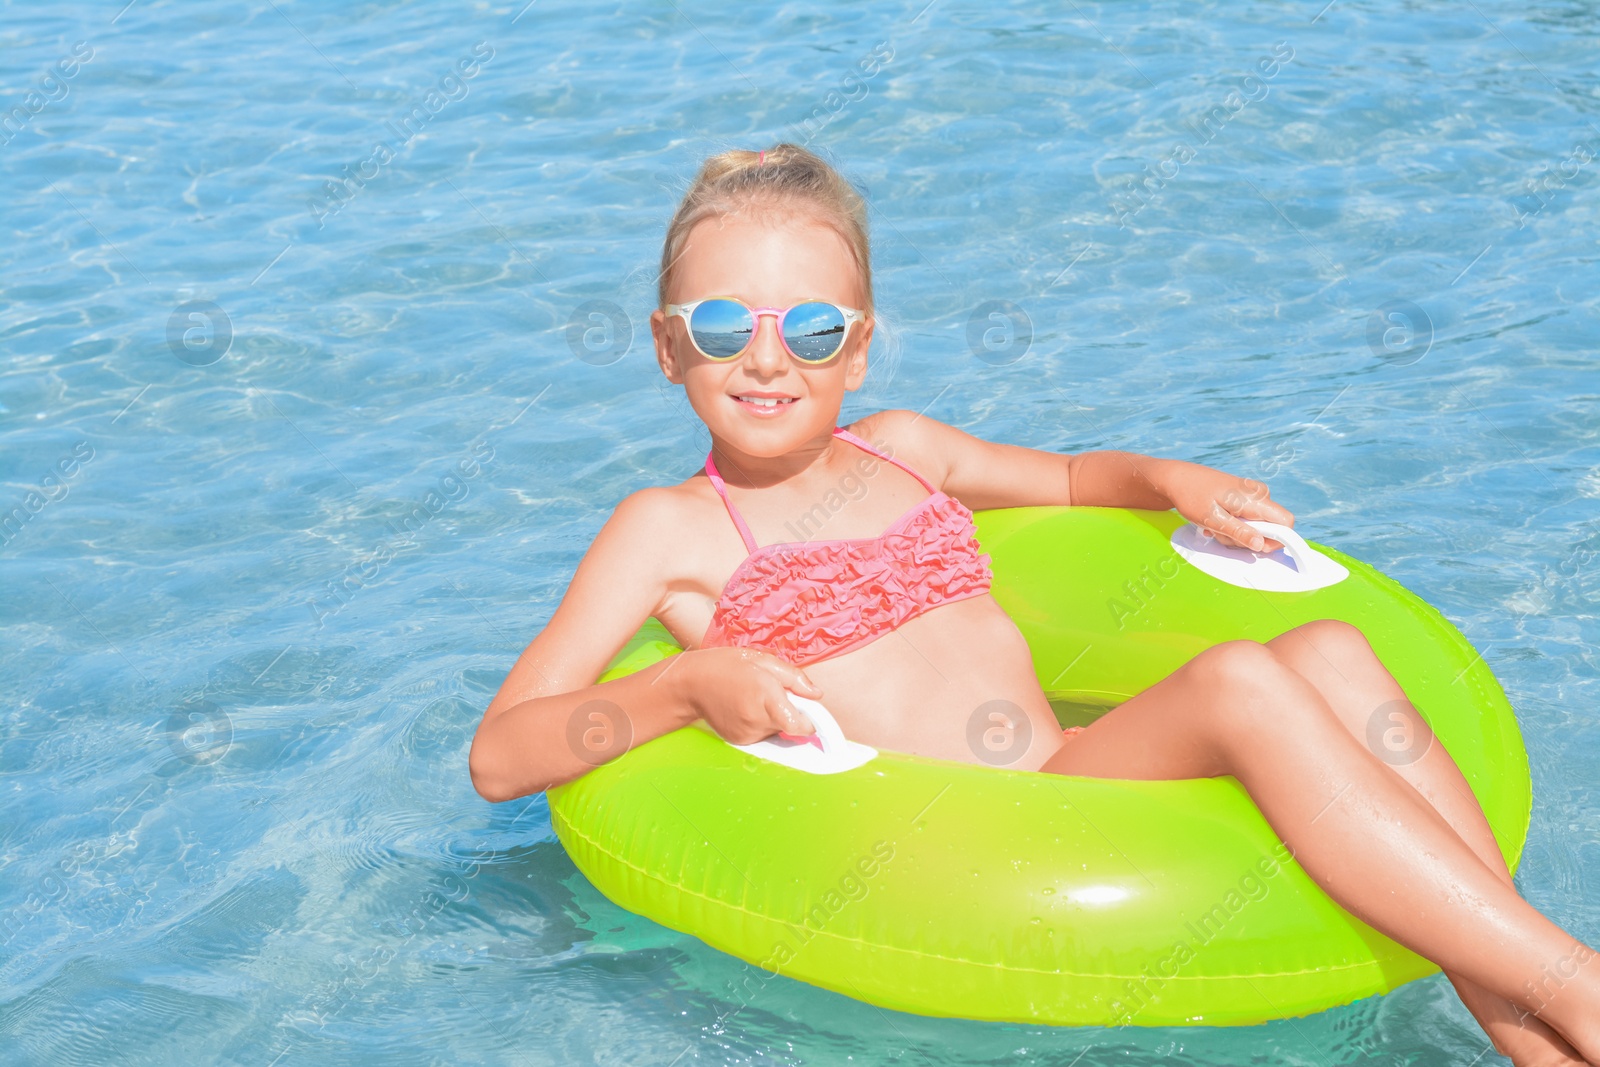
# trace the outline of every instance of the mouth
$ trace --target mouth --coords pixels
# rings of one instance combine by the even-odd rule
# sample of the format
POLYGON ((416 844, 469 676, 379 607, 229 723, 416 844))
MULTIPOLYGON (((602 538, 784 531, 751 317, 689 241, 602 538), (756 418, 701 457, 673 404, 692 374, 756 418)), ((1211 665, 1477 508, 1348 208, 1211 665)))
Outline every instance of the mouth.
POLYGON ((732 397, 739 405, 754 414, 766 417, 772 417, 798 401, 798 397, 775 395, 741 394, 732 397))

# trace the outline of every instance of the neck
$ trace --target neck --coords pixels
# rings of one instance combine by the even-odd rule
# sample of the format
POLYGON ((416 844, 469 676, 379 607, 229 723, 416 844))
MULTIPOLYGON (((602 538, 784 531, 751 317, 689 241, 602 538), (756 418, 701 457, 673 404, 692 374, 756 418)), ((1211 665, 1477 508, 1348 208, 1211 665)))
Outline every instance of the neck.
POLYGON ((726 484, 743 488, 762 488, 790 481, 811 471, 825 469, 833 453, 836 435, 830 430, 817 437, 809 439, 796 448, 781 455, 772 457, 754 456, 735 447, 713 434, 712 458, 719 473, 726 484))

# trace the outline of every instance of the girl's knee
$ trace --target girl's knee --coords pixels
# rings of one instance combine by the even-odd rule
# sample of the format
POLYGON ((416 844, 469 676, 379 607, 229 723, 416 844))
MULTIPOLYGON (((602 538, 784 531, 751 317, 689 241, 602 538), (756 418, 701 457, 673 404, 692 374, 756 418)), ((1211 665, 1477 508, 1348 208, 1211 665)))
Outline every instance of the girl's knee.
POLYGON ((1247 638, 1223 642, 1204 650, 1191 661, 1191 668, 1217 683, 1218 687, 1234 691, 1252 690, 1269 685, 1281 675, 1284 667, 1264 644, 1247 638))
POLYGON ((1289 632, 1299 636, 1320 654, 1335 663, 1351 663, 1375 658, 1372 646, 1362 631, 1354 625, 1339 619, 1319 619, 1299 625, 1289 632))
POLYGON ((1236 704, 1271 693, 1283 683, 1283 678, 1290 670, 1259 640, 1226 641, 1207 649, 1190 661, 1190 668, 1202 678, 1203 693, 1225 704, 1236 704))
POLYGON ((1242 726, 1273 720, 1277 707, 1305 686, 1304 679, 1286 665, 1264 644, 1251 640, 1233 640, 1213 646, 1196 656, 1190 666, 1197 677, 1201 696, 1214 717, 1242 726))

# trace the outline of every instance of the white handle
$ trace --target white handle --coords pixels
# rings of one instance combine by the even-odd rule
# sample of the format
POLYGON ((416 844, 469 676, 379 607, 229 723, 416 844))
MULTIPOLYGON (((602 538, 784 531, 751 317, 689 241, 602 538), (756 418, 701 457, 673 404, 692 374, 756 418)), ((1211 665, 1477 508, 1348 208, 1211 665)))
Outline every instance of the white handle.
POLYGON ((792 704, 810 720, 825 753, 832 754, 841 751, 845 748, 845 738, 841 729, 831 714, 820 702, 786 690, 792 704))
POLYGON ((819 702, 788 691, 791 703, 813 723, 819 747, 807 743, 801 744, 774 738, 767 738, 748 745, 732 746, 753 756, 812 774, 833 774, 851 770, 868 762, 877 756, 877 749, 847 739, 831 713, 819 702))
POLYGON ((1275 538, 1283 543, 1285 553, 1295 562, 1297 570, 1304 574, 1312 567, 1311 561, 1312 550, 1302 537, 1290 527, 1266 520, 1245 519, 1246 523, 1265 535, 1275 538))
POLYGON ((1265 592, 1308 592, 1338 583, 1348 577, 1348 569, 1310 545, 1293 528, 1267 520, 1245 519, 1245 523, 1261 534, 1282 542, 1283 556, 1222 543, 1217 537, 1203 536, 1200 527, 1190 522, 1174 530, 1170 539, 1171 546, 1185 561, 1211 577, 1224 582, 1265 592))

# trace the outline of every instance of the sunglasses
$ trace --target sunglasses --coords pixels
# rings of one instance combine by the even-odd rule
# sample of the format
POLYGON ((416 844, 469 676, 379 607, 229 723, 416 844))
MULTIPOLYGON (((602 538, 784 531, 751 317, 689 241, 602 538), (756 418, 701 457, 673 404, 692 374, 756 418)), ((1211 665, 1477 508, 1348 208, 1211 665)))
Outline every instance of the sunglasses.
POLYGON ((786 309, 771 307, 751 307, 740 299, 729 297, 714 297, 692 302, 666 305, 667 317, 681 316, 685 319, 691 341, 702 356, 715 362, 730 362, 742 356, 754 340, 760 316, 771 315, 777 318, 778 331, 786 349, 795 360, 808 367, 827 364, 840 353, 851 325, 866 318, 866 312, 825 301, 811 300, 798 303, 786 309))

